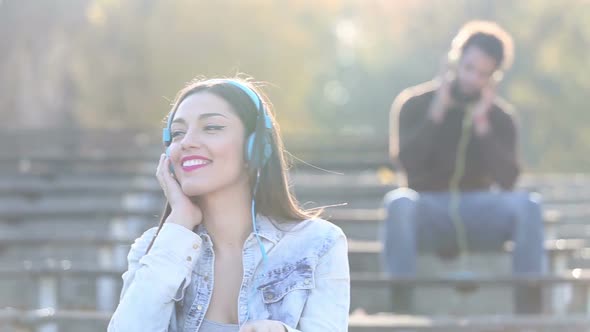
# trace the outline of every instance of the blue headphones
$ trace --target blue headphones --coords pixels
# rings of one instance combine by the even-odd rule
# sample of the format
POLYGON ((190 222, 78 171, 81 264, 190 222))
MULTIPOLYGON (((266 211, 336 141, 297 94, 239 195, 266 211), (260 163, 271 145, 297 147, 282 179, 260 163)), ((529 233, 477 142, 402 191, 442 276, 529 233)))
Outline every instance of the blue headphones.
MULTIPOLYGON (((251 169, 259 169, 263 168, 270 158, 272 154, 271 137, 272 121, 268 115, 261 99, 257 93, 247 86, 237 81, 229 79, 215 79, 208 81, 212 83, 225 83, 230 84, 238 88, 247 95, 256 107, 257 113, 256 126, 254 132, 246 139, 244 152, 245 158, 251 169)), ((169 157, 169 147, 172 141, 171 132, 171 126, 174 114, 174 111, 168 116, 166 128, 163 129, 163 144, 167 147, 166 153, 169 157)))

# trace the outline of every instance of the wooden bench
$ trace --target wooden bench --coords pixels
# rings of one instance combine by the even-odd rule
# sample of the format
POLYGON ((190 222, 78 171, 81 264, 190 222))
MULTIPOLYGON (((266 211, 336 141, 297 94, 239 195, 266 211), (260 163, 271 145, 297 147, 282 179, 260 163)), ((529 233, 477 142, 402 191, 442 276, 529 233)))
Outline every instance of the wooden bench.
MULTIPOLYGON (((524 317, 506 316, 451 317, 437 317, 407 316, 388 314, 368 315, 360 313, 354 313, 349 316, 349 332, 415 331, 444 332, 459 331, 463 332, 486 331, 519 332, 525 329, 537 329, 537 331, 574 331, 579 332, 590 328, 590 318, 584 315, 571 315, 555 317, 541 316, 528 316, 524 317)), ((51 308, 24 311, 11 309, 0 309, 0 325, 16 327, 22 332, 32 332, 36 327, 45 326, 55 326, 66 323, 80 323, 98 325, 100 328, 84 330, 84 332, 105 331, 113 312, 84 311, 74 311, 58 310, 51 308)))
MULTIPOLYGON (((103 276, 110 273, 119 277, 126 268, 126 255, 129 249, 129 245, 134 241, 135 237, 104 236, 89 233, 85 234, 56 235, 58 236, 4 234, 0 239, 3 248, 22 248, 35 253, 37 248, 50 246, 82 249, 86 247, 96 247, 96 265, 91 268, 77 269, 71 269, 81 263, 57 257, 45 257, 43 262, 28 259, 20 263, 23 267, 19 269, 0 269, 0 278, 9 276, 14 277, 23 272, 30 276, 46 276, 45 283, 51 285, 55 283, 54 279, 47 279, 48 275, 58 273, 66 273, 79 276, 91 276, 100 272, 103 276)), ((368 272, 376 272, 380 269, 378 257, 381 249, 379 242, 369 242, 349 241, 349 259, 353 273, 368 272)), ((583 241, 570 240, 558 242, 553 241, 547 243, 549 255, 553 261, 564 260, 565 262, 556 262, 552 264, 557 271, 561 272, 567 268, 567 259, 573 251, 583 248, 583 241)), ((116 285, 111 278, 99 278, 97 282, 97 294, 101 294, 101 298, 97 299, 97 307, 106 310, 113 306, 116 298, 116 285)))
MULTIPOLYGON (((0 178, 0 196, 19 197, 28 198, 33 201, 48 195, 67 197, 76 194, 99 197, 105 195, 139 193, 161 195, 162 191, 155 178, 155 165, 150 175, 118 176, 86 176, 73 175, 66 177, 45 179, 39 176, 24 176, 5 179, 0 178)), ((336 184, 329 180, 320 180, 321 176, 314 182, 304 181, 305 175, 292 175, 296 195, 302 201, 313 201, 318 204, 331 203, 347 203, 351 205, 374 207, 381 207, 384 195, 396 187, 394 185, 368 184, 354 182, 354 176, 342 176, 336 184)), ((540 191, 543 196, 544 204, 547 205, 590 202, 590 190, 564 190, 560 188, 547 188, 540 191)))
MULTIPOLYGON (((140 154, 133 154, 124 153, 118 154, 106 151, 93 154, 83 155, 59 154, 45 154, 10 156, 0 155, 0 173, 42 174, 49 176, 64 173, 85 171, 86 172, 94 172, 109 171, 114 173, 123 170, 130 174, 133 170, 142 174, 151 174, 155 168, 160 154, 164 152, 163 146, 158 145, 140 154)), ((328 156, 315 154, 290 152, 295 158, 289 158, 293 168, 297 170, 314 171, 323 170, 354 171, 360 169, 374 169, 390 165, 386 154, 365 152, 366 158, 359 159, 350 155, 343 154, 339 151, 328 156)))
MULTIPOLYGON (((63 174, 82 174, 93 173, 137 175, 152 175, 160 155, 163 151, 163 146, 159 143, 146 145, 135 149, 129 145, 125 151, 116 151, 116 147, 112 146, 101 149, 89 149, 77 151, 47 151, 31 149, 25 152, 21 150, 13 151, 8 150, 0 155, 0 173, 29 174, 38 174, 47 177, 54 177, 63 174)), ((387 149, 369 150, 365 147, 359 148, 364 158, 358 158, 359 153, 350 153, 355 150, 343 146, 323 147, 307 144, 307 146, 288 148, 296 158, 291 158, 293 165, 292 170, 297 172, 301 171, 321 174, 331 174, 323 170, 351 173, 368 170, 377 170, 381 168, 391 168, 391 162, 388 156, 387 149)), ((588 183, 588 175, 567 175, 571 178, 561 183, 569 187, 577 185, 583 182, 588 183)), ((535 187, 553 185, 557 179, 564 179, 554 176, 544 176, 535 182, 535 187)))
MULTIPOLYGON (((341 227, 347 233, 363 240, 372 240, 376 239, 385 216, 385 209, 361 209, 337 208, 324 210, 323 217, 341 227)), ((545 235, 547 239, 555 239, 564 236, 559 232, 564 228, 569 228, 574 229, 574 234, 578 237, 586 236, 583 228, 590 227, 590 206, 587 204, 580 204, 575 207, 569 206, 565 206, 559 209, 546 209, 544 212, 545 235)), ((590 232, 587 233, 590 238, 590 232)))
MULTIPOLYGON (((117 236, 107 234, 103 235, 99 235, 89 232, 85 234, 62 234, 53 236, 29 234, 7 234, 5 233, 0 235, 0 245, 3 247, 26 247, 28 248, 48 245, 53 246, 78 247, 88 246, 103 247, 112 247, 120 245, 131 245, 136 237, 127 235, 117 236)), ((377 241, 361 241, 349 239, 348 246, 352 270, 375 272, 379 271, 379 256, 382 250, 382 244, 377 241), (362 262, 362 269, 354 263, 356 262, 362 262)), ((547 240, 545 243, 545 248, 550 259, 551 270, 558 272, 567 268, 567 258, 576 252, 586 248, 588 241, 580 239, 558 240, 547 240)), ((510 245, 507 245, 504 250, 509 253, 512 250, 510 245)))
MULTIPOLYGON (((89 232, 88 233, 66 234, 61 234, 52 236, 35 234, 0 234, 0 245, 3 247, 24 247, 55 246, 76 247, 93 246, 98 248, 103 247, 111 247, 123 245, 127 246, 132 244, 136 237, 127 235, 117 236, 107 234, 103 235, 99 235, 89 232)), ((348 245, 352 270, 376 272, 379 271, 378 264, 378 255, 380 255, 382 248, 382 243, 375 241, 361 241, 349 239, 348 245), (363 268, 356 268, 355 262, 363 262, 363 268)), ((545 247, 551 262, 552 270, 558 272, 567 268, 567 258, 576 252, 585 249, 588 241, 581 239, 572 239, 562 240, 546 240, 545 247)), ((513 249, 507 244, 504 251, 509 252, 513 249)))
POLYGON ((71 330, 76 330, 71 327, 78 327, 77 331, 92 332, 102 332, 106 331, 108 323, 112 315, 112 312, 73 310, 62 310, 49 307, 47 308, 32 310, 17 310, 12 308, 0 309, 0 326, 7 329, 0 329, 0 331, 31 332, 36 331, 40 332, 51 331, 59 331, 60 326, 66 326, 71 330))
POLYGON ((56 308, 60 307, 60 298, 59 294, 60 288, 60 280, 67 278, 79 278, 90 281, 93 281, 96 289, 95 308, 101 311, 109 311, 113 310, 118 302, 118 297, 121 285, 121 277, 126 268, 110 266, 88 265, 73 264, 71 261, 49 259, 42 263, 23 262, 19 267, 12 263, 10 266, 0 266, 0 280, 15 280, 26 281, 29 287, 33 285, 33 293, 37 295, 35 307, 40 308, 49 307, 56 308))
MULTIPOLYGON (((356 288, 378 288, 383 294, 390 285, 408 285, 425 287, 444 286, 457 288, 478 286, 485 287, 500 285, 512 286, 517 285, 537 285, 549 287, 560 284, 564 284, 581 287, 584 291, 586 309, 587 311, 588 292, 590 285, 590 273, 580 270, 574 270, 556 275, 540 277, 536 276, 525 276, 521 277, 505 276, 483 277, 427 277, 405 278, 387 278, 377 274, 355 273, 351 274, 351 287, 356 288)), ((41 290, 39 293, 42 298, 39 299, 40 307, 48 306, 59 307, 57 291, 57 279, 74 276, 99 280, 103 278, 119 279, 125 269, 100 267, 84 265, 74 265, 69 262, 60 262, 54 261, 43 264, 24 264, 19 267, 0 267, 0 278, 24 278, 33 279, 41 290)), ((116 303, 116 294, 111 294, 115 296, 114 300, 116 303)))
MULTIPOLYGON (((64 201, 51 206, 14 206, 0 210, 0 220, 14 225, 24 221, 35 221, 41 226, 46 218, 72 218, 101 220, 120 219, 112 223, 126 222, 122 218, 139 218, 155 222, 162 209, 162 203, 147 207, 141 199, 157 197, 162 192, 154 178, 156 162, 162 150, 159 140, 159 129, 151 134, 121 133, 126 141, 132 140, 140 153, 129 155, 129 145, 122 148, 112 142, 122 142, 112 133, 106 136, 93 132, 82 132, 77 140, 56 135, 55 140, 71 144, 67 148, 58 144, 52 144, 57 148, 44 155, 45 149, 39 142, 47 143, 53 141, 47 135, 39 135, 40 140, 36 140, 28 133, 17 139, 18 144, 8 144, 0 160, 0 172, 15 174, 22 172, 27 177, 21 177, 16 184, 0 178, 0 196, 12 198, 20 197, 29 202, 43 202, 48 195, 64 201), (123 197, 121 202, 112 202, 102 197, 117 196, 123 197), (79 198, 79 204, 66 204, 68 197, 79 198), (23 153, 33 153, 35 157, 29 158, 23 153), (31 174, 39 174, 38 178, 30 178, 31 174), (92 181, 79 181, 89 177, 92 181)), ((355 142, 355 147, 346 151, 360 150, 366 158, 359 162, 358 153, 348 153, 334 144, 315 145, 310 148, 303 144, 297 147, 297 143, 286 145, 295 155, 321 167, 352 172, 344 176, 336 176, 314 169, 296 160, 291 176, 295 183, 298 196, 304 200, 320 198, 329 202, 349 201, 365 204, 363 200, 379 203, 384 193, 393 188, 373 180, 362 182, 366 177, 356 175, 367 169, 374 173, 378 168, 389 164, 385 145, 355 142)), ((588 201, 586 195, 590 182, 590 175, 562 175, 524 176, 521 185, 539 190, 552 203, 563 204, 565 214, 558 217, 560 227, 567 222, 573 207, 563 203, 588 201)), ((77 275, 86 278, 96 278, 97 284, 108 279, 120 279, 121 267, 100 264, 95 270, 78 268, 75 262, 50 260, 47 266, 37 268, 33 262, 26 262, 20 270, 27 270, 26 275, 38 279, 40 288, 47 290, 51 283, 64 276, 77 275)), ((17 246, 28 245, 34 247, 49 245, 81 247, 86 246, 96 246, 99 260, 103 262, 109 247, 131 244, 132 237, 118 237, 94 238, 89 234, 76 239, 59 238, 51 239, 24 237, 3 242, 7 246, 17 246)), ((567 242, 561 242, 562 246, 556 245, 556 251, 572 253, 567 242)), ((454 325, 446 325, 459 329, 466 324, 464 320, 456 319, 454 325)), ((351 246, 351 262, 356 260, 357 255, 354 242, 351 246)), ((554 327, 561 327, 555 319, 546 323, 554 327)), ((107 308, 104 300, 97 300, 97 306, 107 308)), ((379 252, 371 252, 368 257, 375 258, 379 252)), ((470 320, 470 327, 477 326, 475 320, 470 320)), ((353 232, 349 232, 349 238, 356 239, 353 232)), ((7 138, 15 140, 12 132, 7 138)), ((438 321, 434 325, 441 327, 442 322, 438 321)), ((12 278, 23 274, 14 273, 12 278)))
POLYGON ((546 315, 515 316, 509 315, 499 315, 464 317, 456 317, 450 316, 444 317, 410 316, 387 314, 381 314, 369 315, 361 313, 353 313, 349 318, 349 332, 358 332, 413 331, 446 332, 506 332, 539 331, 565 331, 574 332, 588 331, 590 327, 590 317, 583 315, 546 316, 546 315))
MULTIPOLYGON (((455 274, 468 271, 474 275, 484 277, 497 274, 511 274, 511 259, 509 255, 496 252, 475 252, 471 251, 468 256, 458 259, 442 259, 433 253, 419 253, 417 260, 417 276, 428 275, 436 277, 455 274)), ((378 273, 382 271, 381 251, 382 244, 376 241, 361 241, 349 240, 349 261, 351 273, 363 272, 368 273, 378 273)), ((570 269, 570 260, 573 254, 586 248, 586 240, 558 240, 545 242, 551 273, 561 273, 570 269)), ((450 296, 454 298, 461 299, 477 290, 477 287, 456 289, 456 292, 450 292, 439 289, 435 291, 421 291, 417 294, 421 304, 419 308, 424 308, 426 313, 441 307, 433 302, 428 303, 427 298, 433 296, 450 296)), ((482 302, 487 298, 503 299, 508 297, 510 291, 505 288, 501 292, 490 290, 478 291, 476 297, 470 296, 469 300, 472 305, 473 312, 482 312, 488 305, 482 302)), ((552 306, 557 311, 563 311, 571 294, 571 287, 556 286, 552 292, 552 306)), ((366 305, 372 309, 387 307, 385 299, 369 301, 366 305)), ((370 296, 363 292, 353 290, 357 296, 370 296)), ((507 253, 512 249, 508 245, 505 249, 507 253)), ((380 296, 381 292, 376 291, 373 296, 380 296)))
MULTIPOLYGON (((382 244, 377 241, 365 241, 349 240, 348 243, 351 266, 351 270, 355 270, 375 272, 379 270, 379 256, 382 250, 382 244), (360 262, 363 264, 359 266, 353 265, 356 262, 360 262)), ((571 239, 565 240, 562 239, 558 240, 545 240, 545 247, 549 260, 550 271, 558 272, 567 268, 567 260, 574 253, 587 247, 587 241, 583 239, 571 239)), ((512 248, 509 244, 503 249, 507 253, 511 252, 512 248)), ((473 254, 479 253, 482 251, 474 251, 473 254)))
MULTIPOLYGON (((472 275, 481 278, 492 278, 499 273, 511 274, 512 269, 510 256, 491 252, 470 252, 468 256, 461 259, 443 260, 434 254, 420 253, 417 259, 417 271, 416 278, 420 278, 426 275, 438 279, 450 276, 472 275)), ((466 282, 463 286, 458 282, 454 293, 439 287, 434 291, 426 291, 422 290, 417 294, 419 301, 418 307, 425 313, 429 313, 433 310, 439 310, 446 307, 439 301, 428 301, 429 297, 437 296, 452 297, 454 301, 467 301, 471 306, 470 310, 474 312, 496 312, 498 308, 490 307, 486 299, 504 300, 510 297, 510 289, 505 287, 495 290, 491 286, 499 286, 490 282, 486 290, 479 290, 480 285, 466 282), (474 290, 478 290, 475 297, 471 295, 474 290)), ((381 255, 381 243, 374 241, 349 241, 349 260, 351 273, 380 273, 382 268, 381 255)), ((551 273, 558 274, 563 273, 571 268, 570 262, 573 254, 585 248, 586 241, 572 240, 546 241, 546 249, 548 254, 551 273)), ((571 286, 556 285, 548 296, 552 298, 551 305, 554 311, 562 312, 572 296, 572 290, 571 286)), ((378 300, 374 298, 366 303, 359 297, 360 306, 367 307, 369 311, 384 310, 379 308, 390 308, 387 304, 388 298, 378 300)), ((378 290, 368 292, 353 288, 353 295, 367 297, 373 296, 382 297, 383 292, 378 290)), ((455 308, 462 308, 455 303, 455 308)), ((441 282, 436 286, 442 286, 441 282)))
POLYGON ((117 217, 139 217, 148 218, 156 220, 156 216, 162 212, 164 206, 139 207, 119 205, 107 204, 102 205, 97 203, 88 202, 86 205, 75 205, 35 208, 36 207, 27 208, 17 207, 12 209, 6 208, 0 212, 0 221, 4 222, 17 223, 29 219, 33 219, 37 220, 45 218, 53 218, 57 217, 72 218, 76 217, 81 218, 87 217, 88 218, 101 217, 107 219, 117 217))

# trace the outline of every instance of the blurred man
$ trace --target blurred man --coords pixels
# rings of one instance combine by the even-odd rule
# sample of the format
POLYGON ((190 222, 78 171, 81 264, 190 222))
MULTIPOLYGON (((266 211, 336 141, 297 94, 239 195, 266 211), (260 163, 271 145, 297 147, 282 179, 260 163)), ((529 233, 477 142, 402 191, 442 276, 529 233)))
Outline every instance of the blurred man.
MULTIPOLYGON (((467 253, 471 250, 500 250, 506 241, 513 241, 513 273, 518 274, 540 274, 545 272, 545 261, 543 227, 540 206, 536 198, 527 193, 513 191, 520 169, 517 156, 517 132, 510 105, 496 96, 496 85, 512 61, 513 47, 511 37, 495 23, 478 21, 466 24, 454 39, 442 73, 436 79, 405 90, 394 101, 391 112, 390 154, 406 173, 407 186, 388 193, 385 198, 386 217, 383 233, 385 270, 393 276, 412 276, 416 271, 416 251, 431 251, 447 257, 467 253)), ((540 289, 519 287, 516 292, 515 305, 516 313, 537 313, 541 311, 542 302, 540 289)), ((399 312, 412 311, 412 291, 405 287, 405 291, 394 290, 394 310, 399 312)))

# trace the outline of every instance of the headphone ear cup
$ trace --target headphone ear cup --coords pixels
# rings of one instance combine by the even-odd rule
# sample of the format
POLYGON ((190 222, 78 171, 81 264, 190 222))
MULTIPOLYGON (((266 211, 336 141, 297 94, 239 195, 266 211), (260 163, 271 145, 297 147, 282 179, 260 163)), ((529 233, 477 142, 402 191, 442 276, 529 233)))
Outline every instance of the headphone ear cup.
POLYGON ((165 128, 163 128, 162 139, 163 139, 163 143, 166 145, 170 144, 171 140, 171 136, 169 127, 165 128))
POLYGON ((256 135, 257 134, 253 133, 248 136, 248 137, 246 141, 244 154, 246 162, 251 163, 253 158, 254 143, 255 141, 256 135))
POLYGON ((261 148, 262 155, 257 158, 255 150, 256 133, 252 133, 246 141, 244 154, 246 162, 253 168, 257 168, 262 167, 267 163, 269 159, 272 154, 272 148, 270 142, 269 137, 266 135, 262 137, 261 148))
MULTIPOLYGON (((172 163, 169 164, 169 168, 170 174, 171 172, 174 176, 175 174, 174 169, 172 165, 172 163)), ((170 146, 167 147, 165 152, 167 157, 170 158, 170 146)))
POLYGON ((450 50, 447 55, 447 65, 450 67, 456 67, 458 64, 460 56, 456 50, 450 50))
POLYGON ((272 148, 270 138, 267 133, 267 135, 265 135, 263 146, 263 157, 264 159, 263 164, 266 164, 270 158, 272 154, 272 148))
POLYGON ((492 78, 496 84, 500 83, 502 80, 504 76, 504 74, 502 70, 498 70, 493 73, 492 78))

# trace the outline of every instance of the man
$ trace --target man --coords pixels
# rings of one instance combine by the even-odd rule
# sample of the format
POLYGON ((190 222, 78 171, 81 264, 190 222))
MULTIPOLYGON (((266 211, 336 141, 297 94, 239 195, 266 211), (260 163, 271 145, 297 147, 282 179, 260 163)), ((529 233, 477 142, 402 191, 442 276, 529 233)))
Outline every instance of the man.
MULTIPOLYGON (((453 41, 447 64, 441 76, 431 81, 405 90, 394 101, 391 112, 390 154, 406 173, 407 186, 388 193, 385 198, 386 217, 383 233, 385 271, 394 276, 412 276, 415 272, 416 251, 434 251, 443 256, 454 256, 474 250, 500 250, 506 241, 513 241, 513 273, 518 274, 542 274, 546 269, 541 208, 536 198, 527 193, 513 191, 520 169, 517 157, 517 139, 515 122, 509 105, 496 96, 495 89, 501 75, 511 64, 513 49, 511 37, 495 23, 476 21, 465 24, 453 41)), ((541 290, 533 287, 518 287, 515 296, 516 313, 539 313, 542 309, 541 290)), ((407 289, 394 291, 394 311, 412 311, 412 291, 407 289)))

